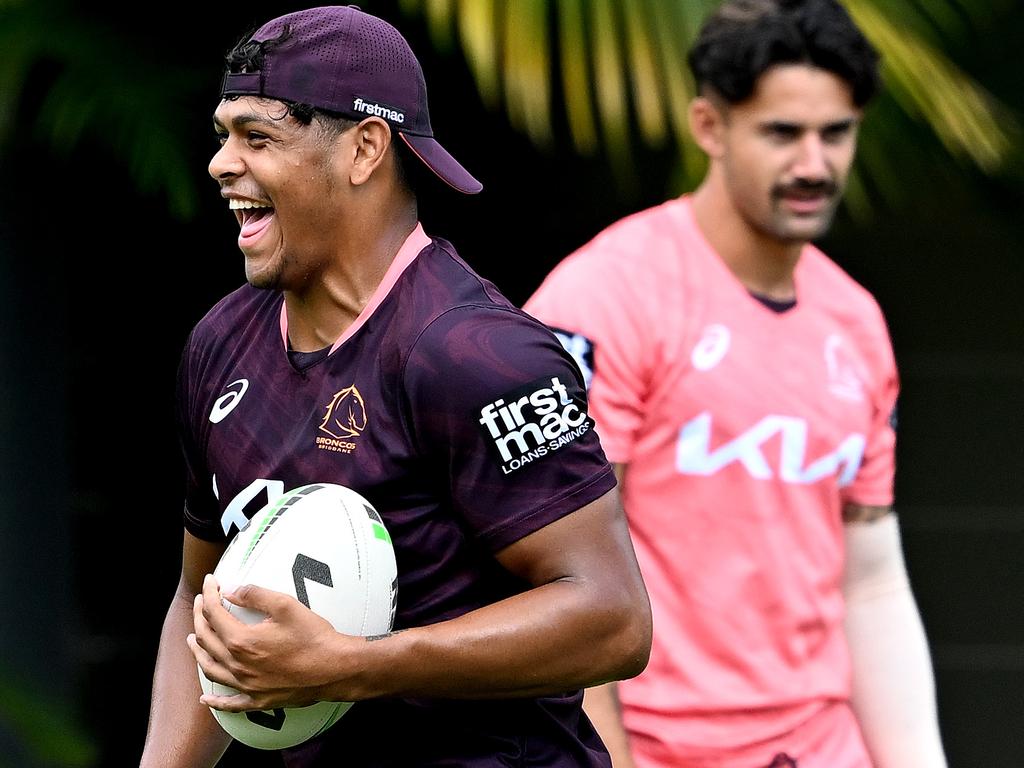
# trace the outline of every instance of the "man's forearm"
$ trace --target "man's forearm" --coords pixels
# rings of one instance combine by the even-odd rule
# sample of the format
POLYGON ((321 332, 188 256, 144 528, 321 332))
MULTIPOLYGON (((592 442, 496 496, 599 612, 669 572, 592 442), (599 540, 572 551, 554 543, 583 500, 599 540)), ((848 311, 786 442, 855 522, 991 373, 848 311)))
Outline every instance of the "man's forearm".
POLYGON ((635 764, 632 758, 628 736, 622 721, 621 709, 618 698, 616 683, 609 683, 604 685, 587 689, 584 700, 584 710, 610 753, 613 768, 633 768, 635 764))
POLYGON ((923 627, 905 572, 895 516, 889 515, 880 521, 847 525, 848 575, 844 590, 848 605, 845 626, 853 664, 852 704, 869 750, 878 768, 945 768, 946 764, 939 732, 932 665, 923 627))
POLYGON ((146 742, 140 768, 213 768, 232 740, 219 726, 207 707, 200 704, 198 700, 201 693, 195 660, 187 647, 185 638, 192 629, 192 607, 188 600, 176 595, 165 619, 154 677, 152 701, 146 742))
POLYGON ((203 700, 218 709, 233 711, 304 705, 316 700, 353 701, 376 697, 421 696, 468 699, 516 698, 560 693, 638 674, 646 665, 651 645, 651 620, 648 599, 616 497, 610 493, 504 548, 496 557, 507 570, 535 587, 457 617, 373 639, 340 634, 290 596, 246 585, 229 594, 227 600, 268 616, 257 627, 239 623, 223 608, 215 579, 207 580, 193 620, 196 632, 190 643, 207 676, 240 692, 232 696, 208 696, 203 700))

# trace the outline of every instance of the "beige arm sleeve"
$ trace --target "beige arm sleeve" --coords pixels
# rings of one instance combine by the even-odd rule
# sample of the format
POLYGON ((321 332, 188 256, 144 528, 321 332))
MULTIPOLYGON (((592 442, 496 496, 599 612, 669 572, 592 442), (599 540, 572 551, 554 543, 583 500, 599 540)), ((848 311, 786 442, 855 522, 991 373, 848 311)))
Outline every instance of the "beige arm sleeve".
POLYGON ((635 768, 630 749, 629 739, 622 722, 621 710, 618 700, 616 683, 609 683, 604 685, 587 689, 584 698, 584 709, 611 755, 613 768, 635 768))
POLYGON ((849 522, 844 526, 847 557, 843 588, 846 604, 845 628, 853 663, 853 685, 852 704, 870 753, 877 768, 945 768, 946 764, 938 724, 933 674, 927 641, 905 569, 896 515, 888 514, 869 522, 849 522))
MULTIPOLYGON (((612 768, 635 768, 628 737, 622 719, 621 707, 619 702, 617 683, 613 682, 587 689, 584 696, 584 709, 612 757, 612 768)), ((627 465, 623 463, 615 463, 614 469, 617 480, 621 486, 624 482, 627 465)))

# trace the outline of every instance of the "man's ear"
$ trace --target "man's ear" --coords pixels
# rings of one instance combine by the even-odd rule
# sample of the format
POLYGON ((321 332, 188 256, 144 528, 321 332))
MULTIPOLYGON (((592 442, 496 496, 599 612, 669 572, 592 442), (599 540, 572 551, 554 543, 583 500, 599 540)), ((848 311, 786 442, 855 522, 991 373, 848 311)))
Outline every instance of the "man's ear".
POLYGON ((692 101, 689 108, 689 125, 696 144, 712 159, 721 158, 725 147, 724 134, 727 122, 727 116, 725 110, 729 108, 724 102, 704 96, 699 96, 692 101))
POLYGON ((354 129, 353 162, 350 174, 350 180, 352 184, 357 186, 366 183, 373 175, 381 165, 393 138, 390 126, 382 119, 375 117, 369 117, 358 124, 354 129))

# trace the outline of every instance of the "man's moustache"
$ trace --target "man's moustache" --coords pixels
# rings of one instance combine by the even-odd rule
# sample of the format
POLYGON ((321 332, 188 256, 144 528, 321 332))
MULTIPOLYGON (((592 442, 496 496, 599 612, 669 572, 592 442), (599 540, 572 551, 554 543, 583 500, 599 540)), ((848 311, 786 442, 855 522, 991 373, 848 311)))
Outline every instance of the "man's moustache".
POLYGON ((799 179, 789 184, 776 186, 774 190, 774 196, 778 198, 794 194, 808 194, 808 193, 830 197, 834 197, 839 191, 838 184, 830 180, 815 181, 799 180, 799 179))

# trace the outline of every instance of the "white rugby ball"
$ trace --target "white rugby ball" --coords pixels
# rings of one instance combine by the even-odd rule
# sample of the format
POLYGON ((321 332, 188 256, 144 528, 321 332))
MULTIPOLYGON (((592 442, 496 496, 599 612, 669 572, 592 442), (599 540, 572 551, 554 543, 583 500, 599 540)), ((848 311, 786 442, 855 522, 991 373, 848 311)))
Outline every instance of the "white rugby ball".
MULTIPOLYGON (((397 568, 391 539, 377 511, 365 498, 351 489, 335 484, 317 483, 287 492, 264 506, 234 538, 213 572, 223 592, 248 583, 292 595, 345 635, 371 635, 387 633, 392 628, 397 602, 397 568)), ((238 713, 210 709, 222 728, 238 741, 255 748, 273 750, 297 745, 331 727, 352 705, 347 702, 319 702, 310 706, 238 713)), ((226 609, 249 625, 263 620, 264 614, 241 608, 223 600, 226 609)), ((235 689, 208 680, 200 667, 199 676, 203 693, 225 695, 237 693, 235 689)))

